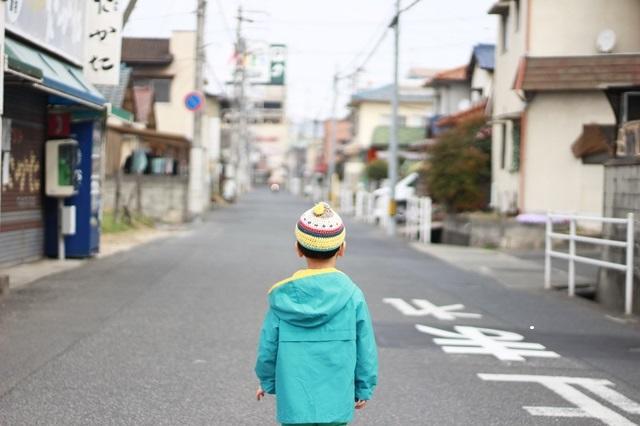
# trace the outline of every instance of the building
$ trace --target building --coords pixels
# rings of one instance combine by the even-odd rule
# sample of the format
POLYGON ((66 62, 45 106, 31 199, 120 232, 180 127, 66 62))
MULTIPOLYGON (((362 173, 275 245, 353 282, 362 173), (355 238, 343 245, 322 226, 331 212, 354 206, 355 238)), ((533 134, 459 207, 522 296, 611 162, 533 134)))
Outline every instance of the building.
POLYGON ((2 137, 0 163, 0 265, 17 264, 45 256, 58 256, 58 224, 59 206, 63 203, 65 214, 71 215, 75 207, 76 230, 63 238, 67 256, 84 257, 93 255, 99 250, 101 206, 101 168, 102 138, 106 111, 105 100, 84 75, 82 66, 87 64, 85 52, 85 38, 76 36, 84 33, 87 14, 94 10, 81 0, 61 0, 58 5, 64 13, 54 17, 36 0, 26 0, 19 5, 6 5, 13 8, 11 19, 2 29, 1 39, 5 56, 1 59, 4 65, 2 137), (58 150, 58 171, 66 170, 69 186, 75 187, 75 194, 61 199, 47 196, 52 178, 45 164, 49 158, 45 153, 51 139, 72 139, 78 142, 78 150, 69 145, 65 151, 58 150), (66 30, 75 25, 74 32, 66 30))
MULTIPOLYGON (((348 186, 353 187, 359 182, 366 162, 379 157, 384 158, 388 149, 391 120, 391 100, 393 85, 387 85, 376 88, 362 90, 353 94, 349 104, 350 110, 350 118, 353 124, 352 131, 352 142, 344 147, 344 151, 349 158, 345 165, 344 176, 348 186)), ((434 112, 435 99, 432 88, 422 88, 424 79, 420 78, 405 81, 399 88, 398 107, 398 143, 401 158, 403 150, 413 143, 423 142, 426 137, 426 130, 428 119, 434 112)))
POLYGON ((432 118, 429 128, 429 136, 437 136, 443 131, 456 125, 462 121, 471 118, 484 116, 488 114, 491 106, 489 101, 492 93, 493 85, 493 75, 495 64, 495 46, 488 44, 477 44, 473 49, 469 63, 465 66, 443 71, 435 76, 424 85, 428 87, 432 87, 436 95, 436 108, 437 114, 432 118))
MULTIPOLYGON (((204 93, 204 116, 202 122, 202 148, 193 148, 194 123, 193 114, 185 105, 185 97, 195 91, 195 62, 193 58, 196 41, 195 31, 174 31, 170 38, 124 38, 122 46, 122 62, 131 68, 130 89, 131 95, 126 97, 125 107, 134 112, 136 122, 144 124, 147 129, 151 129, 173 140, 173 144, 164 143, 166 150, 157 153, 160 157, 189 148, 189 154, 186 159, 180 154, 177 174, 181 175, 189 173, 189 180, 187 202, 189 217, 200 214, 206 210, 210 204, 212 191, 217 187, 214 181, 218 171, 218 158, 220 154, 220 116, 219 97, 204 93)), ((159 143, 155 148, 162 149, 159 143)))
POLYGON ((521 212, 570 211, 600 215, 603 211, 604 156, 606 145, 595 151, 580 149, 584 126, 592 124, 606 127, 615 124, 616 120, 602 83, 609 78, 612 85, 619 84, 615 69, 622 69, 621 57, 640 50, 640 30, 635 21, 640 12, 640 4, 632 0, 612 2, 605 0, 568 0, 560 2, 549 0, 502 0, 495 3, 489 13, 496 15, 500 22, 496 48, 495 76, 492 103, 493 140, 492 145, 492 203, 496 210, 503 212, 521 212), (602 45, 602 31, 614 28, 617 41, 610 46, 602 45), (595 73, 602 64, 614 72, 608 76, 595 73))
MULTIPOLYGON (((275 182, 282 182, 290 171, 287 166, 287 156, 290 146, 290 126, 286 117, 286 99, 287 95, 286 64, 287 49, 285 45, 260 43, 252 47, 246 71, 248 84, 246 92, 250 121, 250 146, 252 151, 254 176, 259 182, 270 179, 275 182)), ((237 83, 234 90, 238 91, 237 83)), ((240 94, 234 93, 236 97, 240 94)))

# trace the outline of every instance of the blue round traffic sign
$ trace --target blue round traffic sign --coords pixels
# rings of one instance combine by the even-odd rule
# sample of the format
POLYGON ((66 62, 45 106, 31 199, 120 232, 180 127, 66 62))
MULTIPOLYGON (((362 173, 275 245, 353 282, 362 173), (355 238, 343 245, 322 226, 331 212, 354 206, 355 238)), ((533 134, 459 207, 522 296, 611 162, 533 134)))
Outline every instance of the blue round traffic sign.
POLYGON ((195 91, 188 93, 185 97, 184 102, 187 109, 191 111, 196 111, 200 109, 204 104, 204 99, 201 93, 195 91))

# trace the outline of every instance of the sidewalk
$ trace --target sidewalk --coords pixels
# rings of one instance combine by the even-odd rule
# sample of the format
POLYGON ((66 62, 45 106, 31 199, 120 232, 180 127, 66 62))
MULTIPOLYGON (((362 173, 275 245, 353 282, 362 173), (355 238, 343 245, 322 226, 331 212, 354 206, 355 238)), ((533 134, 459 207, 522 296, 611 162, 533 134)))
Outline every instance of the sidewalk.
MULTIPOLYGON (((45 277, 79 267, 92 260, 92 258, 84 259, 67 259, 63 261, 45 258, 40 260, 5 268, 0 268, 0 276, 9 276, 9 290, 21 287, 45 277)), ((94 258, 102 258, 137 247, 162 238, 170 237, 185 231, 185 226, 174 226, 170 227, 149 228, 111 234, 101 235, 100 253, 94 258)))
MULTIPOLYGON (((520 258, 500 251, 478 248, 451 245, 411 243, 412 248, 431 255, 466 270, 490 276, 506 287, 536 290, 544 289, 544 265, 537 262, 520 258)), ((566 271, 553 266, 551 275, 553 288, 566 288, 568 284, 568 275, 566 271)), ((595 286, 594 278, 576 274, 576 288, 595 286)))

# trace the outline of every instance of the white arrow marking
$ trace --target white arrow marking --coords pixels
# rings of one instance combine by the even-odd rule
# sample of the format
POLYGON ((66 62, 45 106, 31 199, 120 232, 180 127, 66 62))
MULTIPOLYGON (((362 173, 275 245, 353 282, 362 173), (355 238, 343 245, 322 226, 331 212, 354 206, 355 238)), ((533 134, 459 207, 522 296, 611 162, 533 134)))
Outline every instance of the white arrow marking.
POLYGON ((598 379, 552 376, 495 374, 477 374, 481 379, 487 381, 514 382, 524 382, 539 383, 576 406, 574 407, 523 406, 523 408, 533 416, 556 417, 591 418, 601 420, 605 425, 618 426, 632 426, 636 424, 577 389, 577 386, 581 386, 616 407, 626 412, 634 414, 640 413, 640 405, 610 387, 615 385, 608 380, 598 379))
POLYGON ((427 316, 431 315, 440 320, 449 321, 453 321, 459 318, 481 318, 482 314, 461 312, 452 312, 464 309, 464 305, 460 304, 437 306, 425 299, 413 299, 411 300, 414 306, 400 298, 384 298, 383 302, 394 307, 406 316, 427 316))
POLYGON ((433 342, 441 346, 444 352, 455 354, 480 354, 491 355, 503 361, 526 361, 525 357, 557 358, 561 356, 554 352, 545 350, 545 346, 538 343, 523 342, 524 336, 511 332, 499 330, 466 326, 454 326, 455 332, 451 332, 418 324, 415 326, 418 331, 438 337, 434 338, 433 342))

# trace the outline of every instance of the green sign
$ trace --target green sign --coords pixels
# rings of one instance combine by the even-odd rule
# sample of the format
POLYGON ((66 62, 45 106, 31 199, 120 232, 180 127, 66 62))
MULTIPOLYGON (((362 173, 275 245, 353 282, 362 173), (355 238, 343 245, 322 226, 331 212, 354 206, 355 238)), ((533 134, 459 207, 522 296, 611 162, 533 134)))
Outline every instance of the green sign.
POLYGON ((274 44, 270 46, 270 85, 285 85, 286 63, 286 46, 282 44, 274 44))

